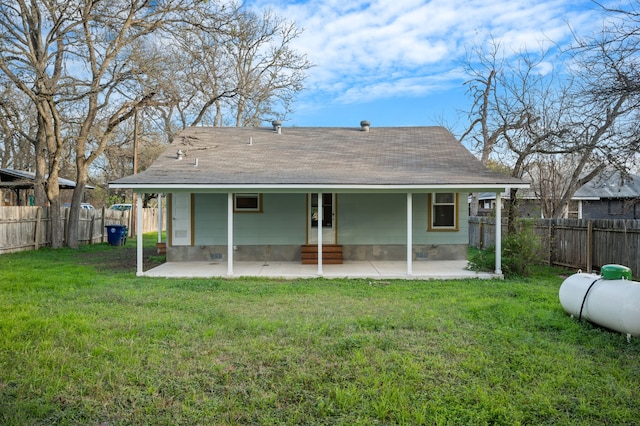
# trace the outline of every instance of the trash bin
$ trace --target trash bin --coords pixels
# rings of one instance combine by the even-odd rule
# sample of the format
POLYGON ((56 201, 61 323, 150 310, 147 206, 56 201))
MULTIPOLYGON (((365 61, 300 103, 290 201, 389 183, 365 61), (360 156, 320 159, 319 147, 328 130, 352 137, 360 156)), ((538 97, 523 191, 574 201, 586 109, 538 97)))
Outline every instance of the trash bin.
POLYGON ((106 225, 107 231, 107 235, 109 244, 113 246, 123 246, 126 242, 126 238, 128 230, 126 226, 118 224, 111 225, 106 225))

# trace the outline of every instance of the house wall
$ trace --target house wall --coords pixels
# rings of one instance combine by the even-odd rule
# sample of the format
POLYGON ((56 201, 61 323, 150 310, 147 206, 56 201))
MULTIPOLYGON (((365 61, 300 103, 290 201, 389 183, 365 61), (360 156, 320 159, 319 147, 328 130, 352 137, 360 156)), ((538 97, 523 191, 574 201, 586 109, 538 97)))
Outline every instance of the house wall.
MULTIPOLYGON (((265 244, 276 245, 294 244, 299 245, 305 244, 306 234, 306 194, 263 194, 263 213, 234 213, 234 240, 237 245, 261 245, 265 244)), ((227 245, 227 194, 194 194, 194 245, 227 245)))
MULTIPOLYGON (((338 243, 342 245, 345 259, 356 260, 405 260, 407 235, 406 226, 406 194, 338 194, 338 243)), ((415 260, 455 260, 466 259, 468 240, 468 212, 466 206, 466 194, 458 194, 459 231, 446 231, 428 232, 428 195, 424 193, 413 194, 413 255, 415 260)))
MULTIPOLYGON (((342 245, 345 260, 406 260, 406 194, 350 194, 344 193, 337 196, 337 224, 338 244, 342 245)), ((263 213, 234 213, 234 259, 239 261, 248 260, 271 260, 300 261, 300 246, 307 242, 307 194, 278 194, 264 193, 263 198, 263 213)), ((193 211, 194 246, 168 247, 168 261, 198 260, 203 261, 227 259, 227 194, 203 194, 194 194, 193 211)), ((458 194, 458 217, 459 231, 428 232, 428 194, 413 194, 413 257, 417 260, 465 259, 468 242, 468 212, 466 206, 466 194, 458 194)))
POLYGON ((602 199, 604 200, 592 201, 583 201, 582 219, 636 219, 640 218, 640 209, 635 200, 627 199, 602 199))

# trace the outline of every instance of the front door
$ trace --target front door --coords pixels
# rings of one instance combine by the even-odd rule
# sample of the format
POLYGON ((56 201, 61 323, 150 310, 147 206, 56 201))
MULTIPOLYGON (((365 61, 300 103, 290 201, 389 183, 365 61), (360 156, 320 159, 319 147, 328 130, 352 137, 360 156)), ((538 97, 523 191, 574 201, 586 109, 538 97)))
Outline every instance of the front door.
POLYGON ((186 245, 191 245, 191 193, 173 193, 171 200, 172 230, 171 228, 171 245, 175 246, 186 245))
MULTIPOLYGON (((329 193, 322 193, 322 204, 323 213, 322 228, 322 238, 323 244, 336 244, 335 201, 335 194, 329 193)), ((318 214, 319 206, 317 193, 313 193, 308 195, 308 244, 318 244, 318 214)))

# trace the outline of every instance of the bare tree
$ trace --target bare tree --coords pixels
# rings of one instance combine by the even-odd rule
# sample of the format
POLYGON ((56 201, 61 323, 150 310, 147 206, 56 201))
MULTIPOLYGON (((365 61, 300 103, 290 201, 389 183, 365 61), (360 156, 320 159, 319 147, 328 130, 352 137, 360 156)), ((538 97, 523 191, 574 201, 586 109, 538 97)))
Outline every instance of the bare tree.
MULTIPOLYGON (((151 2, 147 0, 115 0, 108 2, 85 0, 66 2, 51 0, 18 0, 0 5, 0 71, 19 89, 29 97, 37 109, 39 126, 38 141, 46 149, 36 149, 37 154, 46 154, 46 193, 52 208, 52 223, 60 223, 60 206, 58 178, 66 140, 72 141, 77 176, 70 217, 68 246, 76 247, 80 203, 88 177, 89 166, 101 155, 112 132, 124 121, 133 115, 135 108, 153 98, 153 92, 128 92, 126 83, 141 71, 131 67, 128 58, 131 53, 130 48, 136 40, 155 34, 186 6, 186 0, 170 0, 151 2)), ((63 242, 62 228, 53 226, 52 247, 60 247, 63 242)))
MULTIPOLYGON (((202 123, 214 107, 213 124, 222 125, 224 111, 233 116, 236 125, 255 124, 259 117, 277 114, 275 104, 280 101, 281 114, 286 114, 293 96, 299 89, 309 62, 289 48, 289 44, 299 33, 294 24, 288 24, 268 13, 259 18, 239 5, 225 2, 188 0, 114 0, 108 1, 82 0, 18 0, 0 3, 0 72, 2 79, 26 95, 36 111, 37 130, 33 136, 37 179, 42 179, 51 208, 53 224, 61 223, 58 178, 64 170, 76 172, 76 187, 73 194, 67 245, 77 247, 79 210, 91 166, 105 151, 117 129, 141 111, 148 111, 163 127, 170 139, 175 129, 202 123)), ((63 242, 62 228, 54 226, 52 247, 60 247, 63 242)))
POLYGON ((259 15, 235 3, 227 3, 222 8, 206 2, 185 18, 189 25, 175 28, 172 37, 173 43, 157 53, 165 55, 164 63, 179 64, 170 68, 170 72, 159 70, 161 98, 167 100, 165 104, 157 107, 157 116, 162 119, 170 140, 175 133, 185 127, 203 124, 217 126, 227 125, 242 126, 253 126, 276 117, 283 118, 290 112, 296 94, 302 89, 306 71, 312 66, 305 56, 297 53, 290 46, 292 42, 301 32, 294 23, 284 21, 269 11, 259 15), (207 31, 192 31, 193 27, 207 31))
MULTIPOLYGON (((525 52, 497 61, 495 48, 468 69, 471 79, 469 83, 475 103, 471 113, 472 123, 464 137, 473 137, 478 141, 482 159, 486 161, 487 155, 500 157, 511 166, 513 177, 529 176, 541 179, 532 186, 543 199, 545 214, 552 216, 564 215, 571 198, 578 188, 592 179, 605 168, 626 169, 638 150, 638 135, 637 112, 640 105, 637 55, 629 55, 635 48, 636 42, 623 37, 613 38, 610 27, 601 33, 588 39, 578 39, 576 48, 564 53, 566 68, 550 74, 540 72, 548 53, 536 54, 525 52), (564 166, 559 168, 559 157, 564 166)), ((511 219, 515 214, 514 205, 516 193, 512 191, 508 215, 511 219)))
MULTIPOLYGON (((475 48, 465 62, 466 73, 471 77, 466 83, 470 95, 473 100, 472 107, 468 114, 470 125, 460 139, 472 139, 480 157, 482 164, 486 165, 492 156, 508 156, 513 165, 511 172, 512 176, 520 178, 524 175, 527 156, 538 151, 557 130, 548 130, 549 120, 541 127, 541 121, 544 111, 537 111, 541 99, 547 96, 549 86, 554 82, 553 76, 544 75, 537 71, 539 67, 546 59, 548 52, 542 49, 538 56, 524 52, 505 52, 498 41, 492 38, 487 49, 481 47, 475 48), (534 128, 540 130, 532 140, 528 138, 534 128)), ((515 213, 516 190, 512 190, 509 204, 509 222, 511 230, 515 213)), ((477 194, 473 194, 471 215, 477 214, 477 194)))
POLYGON ((244 9, 239 12, 230 32, 231 37, 225 45, 233 67, 239 93, 233 100, 235 107, 235 126, 258 125, 267 117, 284 119, 289 112, 295 94, 302 90, 305 72, 312 66, 307 59, 290 48, 291 42, 300 35, 301 31, 292 23, 287 22, 267 10, 261 17, 244 9))

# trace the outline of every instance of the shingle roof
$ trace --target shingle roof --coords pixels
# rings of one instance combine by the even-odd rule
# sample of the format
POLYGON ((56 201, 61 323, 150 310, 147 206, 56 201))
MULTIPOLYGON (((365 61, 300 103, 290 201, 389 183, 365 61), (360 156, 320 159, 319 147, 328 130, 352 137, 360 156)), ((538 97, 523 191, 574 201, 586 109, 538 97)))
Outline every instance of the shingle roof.
POLYGON ((574 195, 574 198, 598 198, 602 199, 615 198, 635 198, 640 197, 640 177, 635 175, 628 175, 623 178, 618 171, 614 173, 603 173, 599 175, 591 181, 579 188, 574 195))
POLYGON ((120 179, 112 183, 119 186, 170 185, 364 185, 470 185, 474 184, 499 185, 523 185, 523 181, 489 171, 443 127, 405 127, 371 128, 369 132, 356 128, 293 127, 284 129, 279 133, 270 128, 191 127, 182 131, 160 157, 144 172, 120 179), (179 150, 185 154, 181 161, 176 158, 179 150))
MULTIPOLYGON (((36 175, 35 172, 19 170, 4 168, 0 168, 0 182, 13 182, 17 184, 14 186, 21 186, 25 188, 33 187, 36 175)), ((74 181, 63 178, 58 178, 59 185, 61 189, 71 189, 75 188, 76 184, 74 181)), ((94 186, 86 185, 86 189, 94 189, 94 186)))

